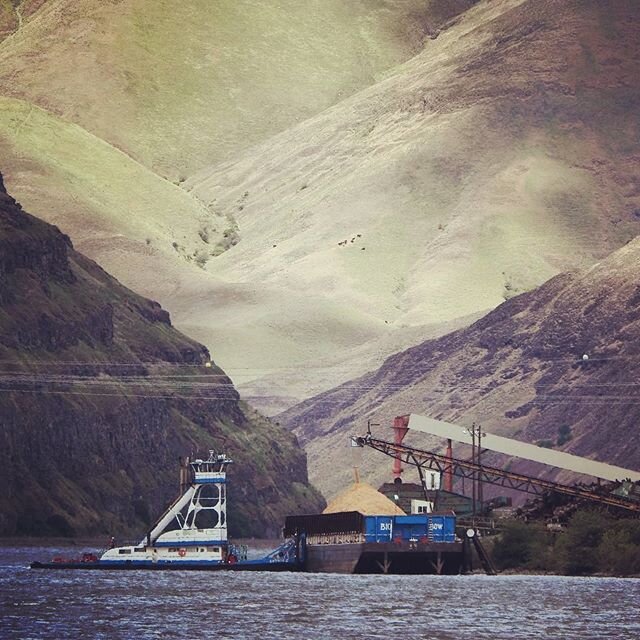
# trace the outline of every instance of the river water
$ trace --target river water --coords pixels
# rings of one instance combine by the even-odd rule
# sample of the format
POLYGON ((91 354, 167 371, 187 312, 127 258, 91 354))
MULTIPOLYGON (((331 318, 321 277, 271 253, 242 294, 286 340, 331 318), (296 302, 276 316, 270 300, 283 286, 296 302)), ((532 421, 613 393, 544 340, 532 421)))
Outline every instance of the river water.
POLYGON ((58 554, 69 555, 69 549, 48 548, 0 548, 0 637, 23 640, 80 638, 129 639, 166 638, 207 639, 365 639, 501 639, 518 640, 531 638, 640 640, 640 579, 547 577, 539 576, 360 576, 305 574, 208 572, 113 572, 29 570, 30 560, 48 560, 58 554))

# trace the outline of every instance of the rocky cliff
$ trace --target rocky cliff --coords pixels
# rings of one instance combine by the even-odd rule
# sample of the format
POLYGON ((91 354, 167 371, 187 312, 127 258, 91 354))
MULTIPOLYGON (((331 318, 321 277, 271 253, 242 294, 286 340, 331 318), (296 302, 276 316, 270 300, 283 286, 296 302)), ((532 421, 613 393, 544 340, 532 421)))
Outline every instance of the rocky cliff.
MULTIPOLYGON (((478 422, 491 432, 640 470, 640 386, 637 382, 640 370, 640 237, 587 270, 561 274, 530 293, 514 297, 469 327, 427 342, 388 358, 380 369, 299 405, 278 417, 303 439, 310 456, 311 477, 328 496, 334 494, 347 480, 353 462, 347 440, 348 434, 365 432, 367 419, 380 424, 376 434, 391 438, 391 431, 386 429, 394 415, 414 413, 465 425, 478 422), (332 457, 343 472, 326 479, 320 472, 322 460, 329 450, 338 452, 332 457)), ((390 464, 376 452, 359 463, 377 480, 389 477, 390 464)), ((419 446, 440 446, 442 442, 415 434, 410 441, 419 446)), ((549 473, 527 465, 526 472, 549 473)), ((555 470, 550 476, 563 479, 555 470)))
POLYGON ((210 365, 207 349, 172 328, 168 313, 157 304, 126 289, 93 262, 75 251, 68 236, 28 214, 7 194, 0 177, 0 485, 0 535, 62 535, 141 532, 177 492, 178 457, 223 447, 236 463, 230 473, 230 524, 233 535, 274 535, 278 530, 286 513, 321 509, 323 500, 308 483, 305 457, 293 435, 269 422, 240 401, 231 381, 218 366, 210 365))

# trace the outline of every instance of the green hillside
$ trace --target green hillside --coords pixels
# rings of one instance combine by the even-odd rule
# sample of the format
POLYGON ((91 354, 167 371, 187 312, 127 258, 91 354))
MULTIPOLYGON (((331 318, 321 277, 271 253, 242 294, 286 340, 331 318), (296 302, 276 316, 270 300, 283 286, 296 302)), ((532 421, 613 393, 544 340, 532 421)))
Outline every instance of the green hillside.
POLYGON ((239 399, 237 391, 222 369, 211 363, 207 348, 172 328, 168 313, 157 304, 125 288, 95 263, 74 250, 67 235, 23 211, 6 192, 0 175, 0 476, 3 490, 0 500, 0 535, 91 535, 113 533, 141 535, 177 492, 178 457, 224 448, 236 463, 231 473, 230 520, 232 535, 277 536, 286 514, 321 509, 323 500, 307 481, 306 460, 293 435, 263 418, 239 399))
MULTIPOLYGON (((307 2, 258 0, 193 0, 185 4, 162 0, 127 0, 115 3, 92 0, 50 0, 0 46, 0 95, 23 99, 79 125, 136 158, 155 172, 177 180, 313 115, 376 81, 385 70, 407 59, 421 47, 426 30, 433 27, 428 19, 429 5, 417 0, 311 0, 307 2)), ((454 6, 469 4, 460 1, 447 3, 454 6)))

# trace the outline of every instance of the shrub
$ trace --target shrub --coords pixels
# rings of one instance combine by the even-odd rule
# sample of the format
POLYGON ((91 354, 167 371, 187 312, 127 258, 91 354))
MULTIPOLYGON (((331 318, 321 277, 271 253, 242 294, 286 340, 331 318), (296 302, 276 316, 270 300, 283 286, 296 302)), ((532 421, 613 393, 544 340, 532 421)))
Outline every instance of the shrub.
POLYGON ((572 439, 573 436, 570 425, 561 425, 558 430, 557 446, 561 446, 572 439))
POLYGON ((540 524, 528 524, 518 521, 512 521, 507 524, 493 547, 493 558, 497 568, 501 570, 506 569, 521 568, 546 569, 546 559, 549 546, 549 535, 540 524))
POLYGON ((576 512, 570 520, 565 531, 557 535, 550 533, 540 524, 527 524, 517 521, 509 522, 494 544, 492 555, 497 569, 523 569, 549 571, 571 575, 607 574, 612 575, 640 575, 640 520, 634 519, 615 520, 608 514, 594 510, 576 512))
POLYGON ((578 511, 572 516, 565 532, 559 539, 555 548, 561 572, 571 575, 585 575, 598 572, 599 566, 596 550, 611 522, 607 515, 596 511, 578 511))
POLYGON ((619 575, 629 575, 640 574, 640 520, 622 520, 613 523, 609 529, 604 533, 596 552, 597 561, 600 572, 619 575))

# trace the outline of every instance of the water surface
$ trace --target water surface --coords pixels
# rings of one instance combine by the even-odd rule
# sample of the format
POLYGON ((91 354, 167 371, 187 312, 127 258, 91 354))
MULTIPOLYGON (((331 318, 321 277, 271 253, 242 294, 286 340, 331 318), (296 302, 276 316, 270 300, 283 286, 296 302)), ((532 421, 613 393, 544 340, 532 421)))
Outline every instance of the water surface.
POLYGON ((195 572, 117 572, 29 570, 27 565, 32 559, 49 560, 55 555, 69 555, 69 549, 39 548, 4 548, 0 552, 0 638, 61 640, 66 638, 143 639, 149 638, 230 639, 254 638, 286 640, 378 638, 388 640, 474 638, 492 640, 604 638, 640 640, 640 579, 546 577, 542 576, 354 576, 318 574, 195 572))

